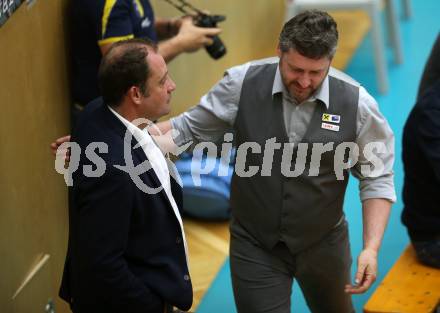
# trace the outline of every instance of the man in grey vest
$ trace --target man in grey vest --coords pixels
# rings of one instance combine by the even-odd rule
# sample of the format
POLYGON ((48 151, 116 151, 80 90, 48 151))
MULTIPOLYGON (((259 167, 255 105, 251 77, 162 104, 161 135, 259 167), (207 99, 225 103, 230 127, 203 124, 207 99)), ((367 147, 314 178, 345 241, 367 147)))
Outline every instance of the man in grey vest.
POLYGON ((231 205, 232 209, 230 259, 234 295, 238 313, 276 312, 290 312, 290 298, 293 279, 297 280, 312 312, 354 312, 350 295, 365 292, 375 280, 377 272, 377 255, 395 195, 393 180, 394 136, 388 124, 379 111, 377 104, 365 89, 348 76, 330 67, 331 62, 336 50, 338 35, 336 23, 326 12, 309 11, 298 15, 285 24, 279 38, 278 57, 251 62, 229 69, 224 76, 201 100, 199 104, 180 116, 160 124, 161 131, 166 132, 173 128, 181 133, 173 140, 179 146, 187 142, 222 142, 225 131, 233 130, 239 159, 241 152, 245 151, 247 169, 238 167, 238 158, 231 188, 231 205), (358 258, 354 285, 350 284, 351 255, 349 245, 347 224, 343 212, 343 201, 348 179, 348 167, 338 176, 335 162, 339 146, 353 142, 360 150, 357 162, 349 171, 360 180, 360 194, 363 210, 363 231, 364 247, 358 258), (372 160, 363 153, 365 147, 373 141, 383 147, 375 159, 382 165, 379 173, 368 175, 364 169, 372 167, 372 160), (306 169, 299 175, 286 167, 295 166, 301 159, 306 161, 306 169), (290 144, 292 157, 288 163, 282 154, 290 144), (317 159, 310 155, 315 147, 322 148, 317 159), (311 146, 306 152, 300 153, 300 147, 311 146), (317 171, 312 164, 321 161, 317 171), (250 175, 251 169, 259 168, 258 172, 250 175), (256 142, 262 149, 252 148, 256 142), (284 149, 275 143, 284 143, 284 149), (268 159, 273 161, 266 167, 268 159))
POLYGON ((330 67, 337 46, 338 34, 335 21, 325 12, 307 11, 293 18, 285 24, 279 38, 278 51, 279 57, 250 62, 227 70, 223 78, 203 97, 198 105, 176 118, 158 124, 163 134, 175 129, 180 133, 173 141, 179 146, 189 142, 230 142, 232 136, 224 133, 231 129, 237 149, 237 158, 231 193, 232 206, 230 259, 234 296, 238 312, 243 313, 290 313, 290 299, 293 280, 297 280, 312 312, 339 313, 354 312, 350 295, 365 292, 375 280, 377 272, 377 255, 395 196, 393 180, 394 136, 387 122, 379 111, 376 101, 356 82, 346 75, 330 67), (343 201, 350 172, 359 179, 363 214, 363 231, 364 247, 357 260, 357 269, 354 286, 350 284, 351 257, 347 225, 343 211, 343 201))

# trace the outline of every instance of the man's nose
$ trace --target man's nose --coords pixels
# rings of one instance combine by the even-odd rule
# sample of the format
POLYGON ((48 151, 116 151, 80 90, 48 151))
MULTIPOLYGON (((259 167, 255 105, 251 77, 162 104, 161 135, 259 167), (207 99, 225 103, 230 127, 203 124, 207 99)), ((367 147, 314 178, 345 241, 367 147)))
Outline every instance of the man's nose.
POLYGON ((169 92, 173 92, 176 88, 176 86, 175 82, 171 79, 170 78, 170 83, 168 89, 169 92))
POLYGON ((305 75, 302 75, 298 81, 298 82, 302 89, 303 88, 307 88, 311 85, 311 81, 309 76, 307 74, 303 74, 305 75))

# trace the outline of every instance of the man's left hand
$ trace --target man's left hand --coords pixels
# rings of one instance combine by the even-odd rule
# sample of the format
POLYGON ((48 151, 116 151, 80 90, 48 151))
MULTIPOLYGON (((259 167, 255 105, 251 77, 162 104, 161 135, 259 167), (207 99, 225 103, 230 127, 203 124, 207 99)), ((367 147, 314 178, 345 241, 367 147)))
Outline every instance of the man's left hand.
POLYGON ((377 253, 375 250, 366 248, 368 249, 363 249, 358 258, 357 271, 355 277, 355 285, 345 285, 345 292, 351 294, 359 294, 363 293, 369 289, 376 279, 377 275, 377 253))

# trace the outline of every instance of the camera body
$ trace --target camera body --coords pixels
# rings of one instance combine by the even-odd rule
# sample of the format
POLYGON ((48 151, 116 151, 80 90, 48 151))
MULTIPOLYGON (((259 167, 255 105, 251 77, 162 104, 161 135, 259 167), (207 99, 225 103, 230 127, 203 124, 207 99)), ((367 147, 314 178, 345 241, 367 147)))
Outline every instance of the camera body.
MULTIPOLYGON (((213 28, 217 27, 217 23, 223 21, 227 18, 222 15, 211 15, 200 13, 195 17, 195 25, 199 27, 209 28, 213 28)), ((225 46, 218 35, 212 37, 213 43, 206 47, 208 54, 214 59, 218 59, 225 55, 227 51, 225 46)))

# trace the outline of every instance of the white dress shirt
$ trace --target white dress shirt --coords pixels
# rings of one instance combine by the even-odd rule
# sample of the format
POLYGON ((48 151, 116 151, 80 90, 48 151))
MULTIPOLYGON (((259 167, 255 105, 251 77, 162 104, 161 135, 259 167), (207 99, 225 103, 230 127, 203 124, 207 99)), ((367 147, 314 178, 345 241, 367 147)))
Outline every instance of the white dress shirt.
POLYGON ((172 193, 170 178, 170 172, 167 164, 167 160, 148 132, 147 127, 143 130, 139 128, 123 117, 110 107, 108 107, 113 114, 122 122, 133 135, 138 143, 140 143, 143 150, 148 159, 166 194, 176 217, 178 219, 182 234, 188 268, 189 268, 188 251, 182 219, 180 215, 179 210, 172 193))

